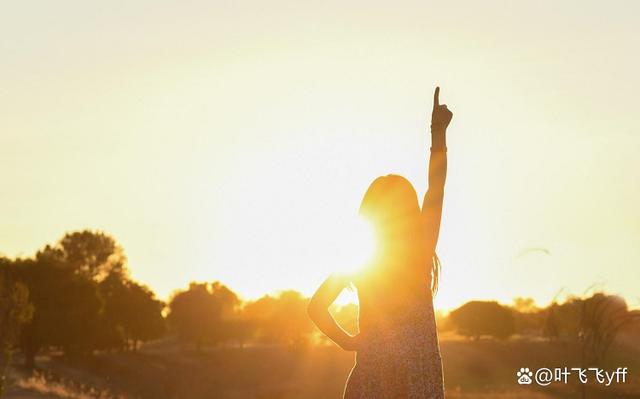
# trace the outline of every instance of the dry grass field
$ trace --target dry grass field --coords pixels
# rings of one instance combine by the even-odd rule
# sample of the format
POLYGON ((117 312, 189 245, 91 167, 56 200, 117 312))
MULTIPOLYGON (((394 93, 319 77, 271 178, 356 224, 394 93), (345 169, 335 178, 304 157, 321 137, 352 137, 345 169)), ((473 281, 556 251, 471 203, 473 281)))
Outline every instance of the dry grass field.
MULTIPOLYGON (((340 398, 344 382, 353 363, 353 355, 332 347, 313 347, 295 350, 277 347, 222 348, 205 350, 200 353, 179 350, 168 341, 148 345, 137 353, 107 353, 85 358, 70 359, 57 356, 40 357, 39 362, 41 370, 39 375, 29 377, 16 369, 11 376, 11 387, 6 397, 10 399, 24 398, 133 399, 183 398, 258 399, 323 399, 340 398)), ((578 347, 569 344, 527 341, 514 341, 502 342, 491 340, 470 341, 462 340, 446 340, 441 343, 448 399, 528 399, 581 398, 580 385, 573 382, 568 384, 554 383, 546 387, 539 387, 534 384, 527 387, 516 384, 516 371, 521 367, 578 367, 580 358, 578 347)), ((629 367, 629 377, 626 383, 608 387, 588 386, 587 399, 640 398, 640 356, 636 348, 617 346, 611 350, 603 365, 608 371, 620 367, 629 367)))

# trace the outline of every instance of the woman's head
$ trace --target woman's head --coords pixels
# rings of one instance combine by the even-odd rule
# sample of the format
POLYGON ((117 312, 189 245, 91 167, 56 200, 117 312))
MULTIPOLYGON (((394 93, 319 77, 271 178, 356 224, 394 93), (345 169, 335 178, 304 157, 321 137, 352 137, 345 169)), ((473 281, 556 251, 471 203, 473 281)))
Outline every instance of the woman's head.
POLYGON ((373 224, 377 235, 380 254, 379 261, 385 268, 389 267, 388 273, 415 277, 415 272, 419 274, 429 270, 433 276, 432 286, 436 286, 439 263, 433 255, 426 253, 425 235, 426 231, 416 191, 408 180, 401 176, 391 174, 379 177, 372 182, 364 196, 360 208, 360 214, 373 224))
POLYGON ((362 201, 359 214, 373 224, 376 233, 381 259, 385 264, 394 263, 405 263, 410 262, 409 258, 415 258, 420 252, 423 241, 419 240, 423 231, 420 218, 420 209, 415 190, 409 181, 402 176, 394 175, 387 175, 375 179, 368 189, 362 201))
POLYGON ((402 176, 390 174, 376 178, 369 187, 362 201, 360 208, 360 214, 373 223, 385 239, 390 235, 404 235, 420 217, 420 209, 415 190, 409 181, 402 176))

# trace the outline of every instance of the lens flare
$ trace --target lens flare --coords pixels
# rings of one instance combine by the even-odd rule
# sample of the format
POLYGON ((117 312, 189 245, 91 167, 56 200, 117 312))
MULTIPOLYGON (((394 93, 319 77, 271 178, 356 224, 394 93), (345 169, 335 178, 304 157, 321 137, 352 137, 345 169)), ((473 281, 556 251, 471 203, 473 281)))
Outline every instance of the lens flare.
POLYGON ((341 249, 343 255, 339 272, 348 273, 355 273, 363 270, 366 266, 372 262, 375 256, 377 248, 377 243, 375 231, 373 224, 362 216, 354 218, 344 225, 344 229, 341 233, 342 238, 341 249))

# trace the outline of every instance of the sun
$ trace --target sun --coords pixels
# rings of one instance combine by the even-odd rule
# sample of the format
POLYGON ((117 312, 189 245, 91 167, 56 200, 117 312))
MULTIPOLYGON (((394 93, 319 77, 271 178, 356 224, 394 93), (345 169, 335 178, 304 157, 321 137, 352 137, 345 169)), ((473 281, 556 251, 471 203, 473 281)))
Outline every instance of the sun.
POLYGON ((374 260, 377 250, 377 241, 374 226, 370 221, 361 216, 357 216, 345 222, 340 233, 341 239, 341 254, 343 255, 337 273, 353 274, 361 271, 374 260))

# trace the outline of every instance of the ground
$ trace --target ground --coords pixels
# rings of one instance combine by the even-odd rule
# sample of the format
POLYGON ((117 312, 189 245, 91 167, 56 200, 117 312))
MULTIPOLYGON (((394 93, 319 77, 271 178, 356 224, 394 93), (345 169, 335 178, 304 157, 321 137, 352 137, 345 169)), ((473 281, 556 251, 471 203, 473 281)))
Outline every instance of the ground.
MULTIPOLYGON (((110 398, 133 399, 185 398, 256 399, 323 399, 340 398, 346 377, 353 364, 354 355, 330 346, 293 349, 274 346, 235 348, 211 348, 201 352, 183 351, 167 341, 147 345, 137 353, 103 353, 88 357, 69 359, 56 353, 38 357, 39 373, 32 377, 18 367, 11 372, 8 399, 110 398)), ((516 372, 523 366, 533 370, 542 367, 576 367, 580 365, 580 351, 576 345, 530 340, 497 341, 487 339, 478 341, 458 340, 443 340, 441 346, 448 399, 531 399, 580 398, 581 386, 575 383, 568 384, 554 383, 546 387, 517 385, 516 372)), ((625 384, 614 384, 610 387, 588 386, 587 398, 640 398, 640 352, 637 348, 617 345, 609 353, 602 366, 609 371, 620 367, 629 367, 630 373, 625 384)))

